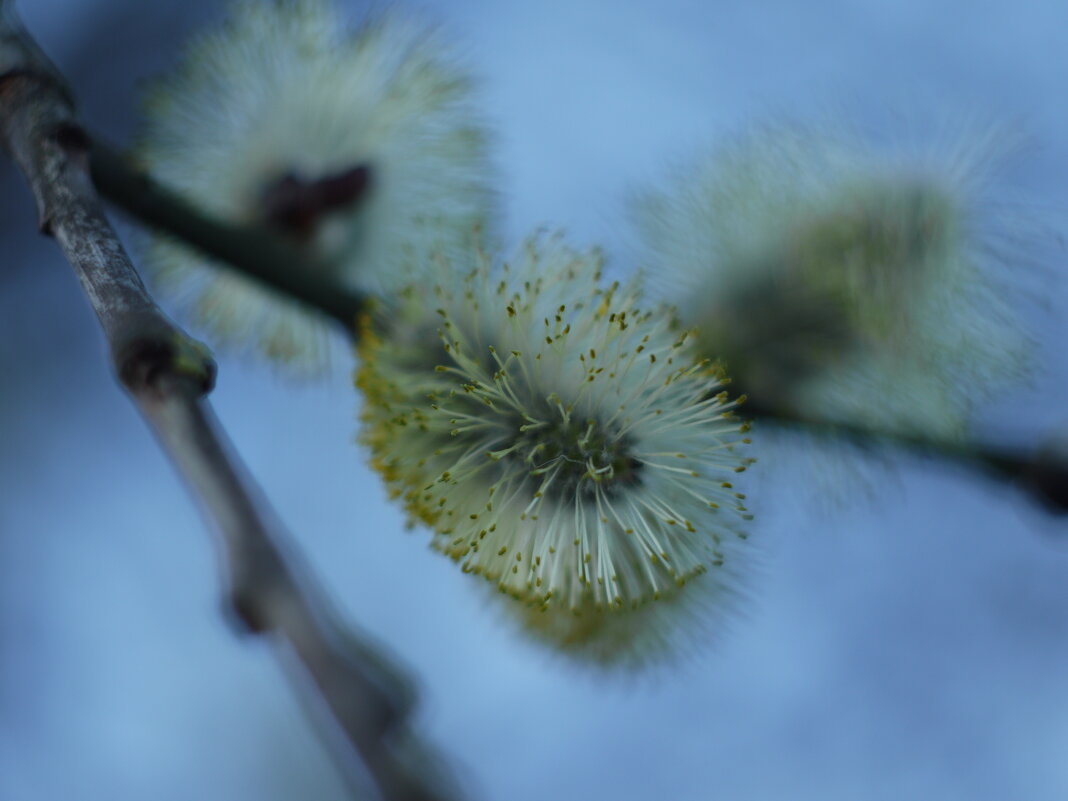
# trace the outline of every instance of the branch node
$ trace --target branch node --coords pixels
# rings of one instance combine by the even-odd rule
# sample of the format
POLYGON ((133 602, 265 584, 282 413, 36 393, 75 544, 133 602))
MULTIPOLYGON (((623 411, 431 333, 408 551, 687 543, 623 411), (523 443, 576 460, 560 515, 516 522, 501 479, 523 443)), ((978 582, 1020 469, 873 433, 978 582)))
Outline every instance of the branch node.
POLYGON ((138 337, 126 342, 114 356, 120 381, 135 397, 146 393, 159 394, 161 376, 180 376, 192 379, 199 397, 208 394, 215 384, 216 366, 207 347, 179 332, 171 331, 169 335, 138 337))
POLYGON ((237 621, 247 634, 261 634, 271 629, 271 623, 261 612, 260 606, 254 590, 235 588, 229 597, 228 611, 231 616, 236 616, 237 621))
POLYGON ((73 122, 67 121, 57 126, 52 136, 57 145, 65 152, 70 155, 76 155, 80 158, 87 159, 89 150, 91 146, 91 140, 87 132, 79 125, 73 122))
POLYGON ((1049 514, 1061 516, 1068 515, 1068 469, 1062 456, 1056 449, 1048 447, 1041 450, 1035 457, 1032 463, 1028 465, 1020 479, 1021 484, 1041 503, 1049 514))

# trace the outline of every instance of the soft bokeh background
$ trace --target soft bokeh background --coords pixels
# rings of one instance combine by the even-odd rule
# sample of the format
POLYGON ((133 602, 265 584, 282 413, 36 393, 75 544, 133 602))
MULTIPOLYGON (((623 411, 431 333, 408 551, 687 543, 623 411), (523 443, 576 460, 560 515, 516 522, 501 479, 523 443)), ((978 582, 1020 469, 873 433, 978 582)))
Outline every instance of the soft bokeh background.
MULTIPOLYGON (((239 450, 341 607, 418 673, 424 692, 418 724, 452 759, 473 799, 530 799, 1025 799, 1068 799, 1068 520, 1049 518, 1018 492, 967 472, 907 457, 872 465, 828 502, 838 478, 777 469, 753 500, 765 564, 730 632, 683 665, 645 677, 604 679, 526 643, 484 607, 484 597, 452 564, 427 550, 423 532, 407 533, 353 440, 355 401, 345 366, 325 384, 293 386, 266 367, 222 356, 215 405, 239 450)), ((110 378, 96 323, 53 242, 36 236, 32 202, 11 165, 0 159, 0 797, 5 801, 68 799, 341 799, 342 787, 265 644, 235 637, 220 613, 217 553, 182 488, 134 410, 110 378)), ((1012 175, 1050 221, 1068 206, 1068 105, 1064 104, 1066 5, 1063 1, 682 2, 444 0, 422 6, 461 38, 485 81, 486 110, 498 123, 509 235, 517 238, 538 224, 564 225, 578 242, 601 242, 621 267, 629 254, 625 194, 699 145, 772 113, 823 114, 840 103, 861 115, 950 107, 1004 120, 1029 137, 1012 175)), ((90 125, 120 143, 130 140, 139 82, 172 62, 185 35, 221 14, 218 3, 23 0, 24 21, 72 81, 90 125)), ((1041 290, 1050 308, 1027 304, 1039 341, 1037 378, 984 411, 976 427, 983 435, 1033 444, 1068 424, 1064 251, 1056 249, 1041 290)), ((795 451, 782 463, 805 464, 795 451)))

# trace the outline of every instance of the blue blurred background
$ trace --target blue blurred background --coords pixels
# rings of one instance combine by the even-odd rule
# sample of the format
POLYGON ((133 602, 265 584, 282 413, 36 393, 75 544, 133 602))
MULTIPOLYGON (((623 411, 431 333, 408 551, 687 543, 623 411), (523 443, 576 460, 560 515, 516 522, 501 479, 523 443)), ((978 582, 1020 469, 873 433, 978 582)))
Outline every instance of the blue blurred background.
MULTIPOLYGON (((530 799, 1026 799, 1068 799, 1068 521, 1047 516, 1019 492, 966 471, 908 456, 873 459, 859 479, 833 471, 815 477, 801 470, 811 445, 765 451, 755 508, 764 565, 730 631, 683 664, 647 676, 606 678, 528 644, 493 613, 467 577, 427 548, 425 532, 408 532, 354 443, 356 401, 346 366, 321 385, 295 385, 266 368, 223 355, 214 403, 236 446, 342 608, 417 672, 424 692, 417 724, 451 757, 473 799, 530 799)), ((54 243, 36 235, 32 201, 12 165, 0 159, 0 799, 13 801, 65 799, 342 799, 342 786, 264 643, 235 637, 220 612, 218 554, 178 480, 109 374, 98 326, 54 243)), ((540 223, 566 227, 577 243, 602 243, 619 269, 631 266, 625 197, 695 148, 769 115, 819 116, 841 105, 860 115, 947 108, 1003 120, 1027 137, 1011 176, 1044 219, 1056 221, 1068 204, 1068 105, 1064 101, 1068 7, 1063 0, 762 2, 444 0, 419 6, 459 37, 484 82, 487 112, 498 128, 508 231, 513 241, 540 223)), ((26 24, 70 79, 91 127, 124 144, 134 128, 138 85, 173 62, 186 35, 221 16, 221 4, 37 0, 20 4, 26 24)), ((1068 371, 1064 250, 1056 247, 1039 284, 1044 301, 1023 304, 1038 340, 1036 380, 981 411, 977 433, 1032 445, 1065 430, 1068 371)))

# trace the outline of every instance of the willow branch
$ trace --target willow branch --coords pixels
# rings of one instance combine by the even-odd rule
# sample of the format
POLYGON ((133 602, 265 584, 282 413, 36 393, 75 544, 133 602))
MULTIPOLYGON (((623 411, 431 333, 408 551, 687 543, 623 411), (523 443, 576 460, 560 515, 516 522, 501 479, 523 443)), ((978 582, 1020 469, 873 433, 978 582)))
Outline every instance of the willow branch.
POLYGON ((750 396, 740 410, 744 415, 782 428, 801 431, 817 437, 846 441, 864 449, 895 448, 906 449, 923 456, 959 464, 977 470, 995 478, 1012 482, 1054 514, 1068 514, 1068 457, 1063 450, 1052 444, 1028 452, 1016 446, 981 443, 970 439, 936 438, 918 433, 886 432, 847 422, 812 420, 764 405, 750 396))
MULTIPOLYGON (((310 256, 273 231, 254 230, 210 219, 110 148, 96 144, 91 151, 92 176, 102 194, 142 222, 184 240, 231 267, 252 276, 341 322, 346 336, 354 336, 356 331, 351 322, 364 305, 364 298, 331 284, 329 270, 292 269, 293 263, 307 263, 310 256)), ((1022 449, 976 442, 883 432, 844 422, 829 422, 788 415, 776 406, 751 396, 743 410, 745 415, 778 426, 802 430, 819 437, 845 439, 863 447, 891 447, 908 449, 926 456, 960 463, 1015 483, 1053 511, 1068 513, 1068 458, 1052 448, 1026 453, 1022 449)))
POLYGON ((223 261, 267 286, 296 299, 336 320, 347 330, 353 330, 355 318, 365 302, 362 296, 329 280, 329 270, 314 263, 314 256, 288 238, 265 226, 227 224, 209 217, 175 193, 162 186, 143 171, 133 167, 127 159, 105 144, 94 139, 90 152, 91 175, 100 193, 132 216, 197 248, 207 255, 223 261))
POLYGON ((414 699, 410 685, 377 649, 357 633, 345 627, 278 529, 270 528, 204 398, 214 385, 215 365, 205 349, 172 324, 151 299, 104 213, 89 176, 89 140, 74 114, 73 102, 61 78, 0 0, 0 141, 23 172, 35 197, 42 232, 53 237, 74 269, 103 328, 117 377, 131 396, 218 533, 229 572, 229 606, 250 632, 272 635, 297 662, 331 716, 326 733, 336 740, 339 732, 348 747, 337 751, 344 774, 355 786, 365 784, 368 773, 386 801, 430 800, 446 796, 430 782, 424 751, 408 730, 406 721, 414 699))

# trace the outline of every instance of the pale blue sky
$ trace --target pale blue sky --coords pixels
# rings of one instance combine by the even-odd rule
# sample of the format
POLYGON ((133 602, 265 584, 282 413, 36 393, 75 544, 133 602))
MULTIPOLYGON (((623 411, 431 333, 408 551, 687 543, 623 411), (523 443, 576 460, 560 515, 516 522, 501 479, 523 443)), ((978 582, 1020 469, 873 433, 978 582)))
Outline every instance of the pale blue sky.
MULTIPOLYGON (((294 386, 264 367, 222 356, 214 404, 247 464, 347 614, 381 639, 419 676, 425 693, 418 723, 452 759, 473 799, 634 801, 927 799, 1060 801, 1068 792, 1068 521, 1048 518, 1013 491, 965 472, 907 458, 863 469, 863 478, 805 475, 798 449, 769 448, 753 500, 764 564, 730 630, 688 663, 647 677, 606 680, 525 642, 487 609, 472 580, 427 547, 425 531, 408 532, 354 443, 356 399, 344 366, 324 385, 294 386)), ((54 244, 36 235, 31 202, 7 162, 0 162, 2 268, 0 278, 0 707, 0 799, 340 799, 340 785, 263 644, 234 638, 220 613, 215 545, 137 414, 110 379, 96 325, 54 244)), ((486 113, 497 123, 509 237, 516 238, 538 225, 564 226, 578 244, 601 243, 622 271, 633 251, 626 213, 627 194, 701 146, 772 114, 828 116, 837 109, 874 119, 947 109, 1006 121, 1027 137, 1011 174, 1045 220, 1068 205, 1068 106, 1064 104, 1066 6, 1064 2, 667 2, 444 0, 421 5, 466 42, 472 64, 485 76, 486 113)), ((183 35, 219 11, 137 2, 22 2, 24 20, 72 80, 90 124, 121 142, 130 138, 137 84, 174 58, 183 35)), ((1063 250, 1040 283, 1051 310, 1035 323, 1041 369, 1034 382, 984 410, 978 430, 1034 440, 1064 424, 1068 373, 1063 250)))

